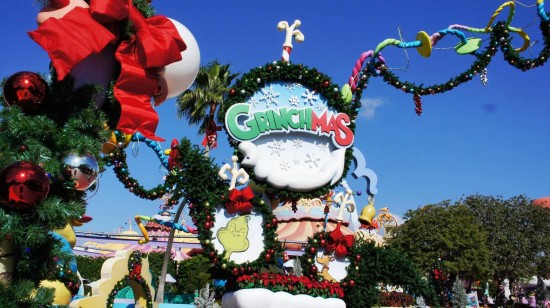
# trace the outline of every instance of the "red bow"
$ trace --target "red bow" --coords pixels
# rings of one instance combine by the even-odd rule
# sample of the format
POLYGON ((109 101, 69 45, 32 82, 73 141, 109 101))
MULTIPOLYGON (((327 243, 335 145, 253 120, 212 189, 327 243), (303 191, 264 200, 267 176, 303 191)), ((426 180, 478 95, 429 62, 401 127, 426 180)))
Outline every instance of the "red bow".
POLYGON ((325 249, 328 254, 334 252, 338 258, 342 258, 348 255, 349 253, 348 249, 352 247, 354 243, 354 239, 353 235, 348 235, 344 236, 338 227, 332 231, 329 236, 325 249))
POLYGON ((127 134, 132 134, 138 131, 150 140, 163 141, 160 137, 154 136, 158 121, 158 116, 151 105, 151 96, 158 94, 159 70, 171 63, 182 60, 181 53, 186 47, 177 30, 170 20, 163 16, 155 16, 145 19, 129 0, 115 0, 103 1, 91 0, 89 9, 77 7, 73 9, 60 19, 49 18, 36 30, 28 34, 47 51, 57 72, 59 81, 63 79, 77 64, 90 55, 102 51, 108 44, 116 42, 117 32, 113 22, 128 18, 132 23, 135 34, 125 41, 121 42, 114 55, 121 65, 121 72, 114 88, 114 94, 121 107, 121 114, 117 129, 127 134))
POLYGON ((142 267, 139 263, 138 265, 135 265, 135 266, 132 270, 129 275, 131 279, 136 279, 141 275, 141 271, 142 267))
POLYGON ((245 213, 250 213, 252 209, 253 205, 250 201, 254 198, 254 194, 251 188, 247 186, 247 187, 241 190, 235 188, 229 193, 228 200, 226 204, 226 209, 229 214, 240 213, 240 214, 245 213))

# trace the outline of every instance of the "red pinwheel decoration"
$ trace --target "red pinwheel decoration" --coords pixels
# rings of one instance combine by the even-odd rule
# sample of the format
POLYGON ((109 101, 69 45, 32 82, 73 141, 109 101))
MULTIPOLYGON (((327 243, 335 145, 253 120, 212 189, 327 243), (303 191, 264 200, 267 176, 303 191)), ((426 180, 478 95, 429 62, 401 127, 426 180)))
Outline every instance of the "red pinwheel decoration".
POLYGON ((228 197, 228 201, 226 203, 226 209, 229 214, 233 214, 237 213, 241 214, 246 213, 250 213, 252 209, 253 205, 250 201, 254 198, 254 194, 251 188, 247 186, 245 189, 239 190, 235 188, 231 190, 228 197))
POLYGON ((218 136, 217 131, 221 131, 222 127, 217 125, 216 124, 214 120, 211 120, 208 125, 206 129, 206 134, 201 144, 205 147, 209 146, 208 147, 209 149, 213 149, 217 147, 217 140, 218 136))
POLYGON ((170 153, 168 159, 168 169, 172 171, 174 167, 178 167, 181 168, 181 163, 177 162, 180 154, 179 149, 179 144, 178 140, 174 138, 172 141, 171 146, 170 153))

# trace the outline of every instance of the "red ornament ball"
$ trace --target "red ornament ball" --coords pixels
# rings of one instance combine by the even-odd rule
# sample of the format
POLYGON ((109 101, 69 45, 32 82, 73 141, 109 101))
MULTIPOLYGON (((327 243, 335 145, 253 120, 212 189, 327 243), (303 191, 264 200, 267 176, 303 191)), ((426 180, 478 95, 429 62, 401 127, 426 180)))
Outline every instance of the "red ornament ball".
POLYGON ((44 169, 34 164, 26 162, 15 162, 4 168, 0 173, 0 206, 10 208, 22 210, 38 205, 48 194, 50 186, 50 182, 44 169))
POLYGON ((19 106, 23 111, 28 112, 40 109, 47 93, 47 84, 38 74, 26 71, 21 71, 10 76, 6 81, 3 88, 3 92, 5 101, 8 106, 19 106))
POLYGON ((354 280, 350 280, 349 282, 349 286, 351 287, 355 287, 356 284, 354 280))

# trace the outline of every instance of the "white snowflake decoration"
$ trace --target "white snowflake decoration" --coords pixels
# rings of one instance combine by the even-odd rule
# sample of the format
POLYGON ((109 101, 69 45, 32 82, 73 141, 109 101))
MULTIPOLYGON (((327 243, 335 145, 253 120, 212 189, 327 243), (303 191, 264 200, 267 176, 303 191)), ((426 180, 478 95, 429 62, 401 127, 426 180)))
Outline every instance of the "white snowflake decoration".
POLYGON ((291 141, 293 142, 292 146, 297 149, 301 149, 303 146, 303 140, 299 139, 295 139, 291 141))
POLYGON ((328 145, 328 143, 321 143, 316 145, 318 146, 317 147, 320 152, 325 152, 329 150, 328 145))
POLYGON ((250 98, 248 102, 247 102, 250 106, 255 108, 259 103, 259 100, 258 99, 253 97, 254 98, 250 98))
POLYGON ((326 108, 326 107, 322 102, 318 102, 316 108, 319 112, 323 112, 326 108))
POLYGON ((281 152, 285 150, 285 148, 282 141, 279 141, 275 140, 270 144, 272 145, 266 146, 272 150, 271 155, 276 155, 280 157, 281 156, 281 152))
POLYGON ((304 103, 306 104, 310 104, 308 105, 313 106, 315 102, 316 102, 318 98, 315 94, 315 92, 314 90, 310 92, 307 88, 302 95, 303 99, 304 97, 304 103))
POLYGON ((320 158, 318 157, 314 154, 306 154, 307 158, 308 159, 304 160, 304 163, 307 164, 310 169, 314 167, 318 168, 319 166, 320 158))
POLYGON ((291 106, 295 106, 295 107, 299 105, 300 100, 299 98, 295 96, 291 96, 289 100, 289 102, 291 106))
POLYGON ((288 171, 290 168, 290 166, 288 162, 284 161, 280 163, 280 169, 286 171, 288 171))
POLYGON ((300 88, 303 86, 299 83, 286 83, 285 85, 285 89, 290 92, 291 92, 296 88, 300 88))
POLYGON ((266 105, 266 108, 269 108, 272 104, 274 105, 278 105, 278 99, 279 95, 281 94, 273 91, 273 86, 270 86, 268 90, 264 88, 260 89, 263 95, 259 100, 261 101, 265 101, 266 105))

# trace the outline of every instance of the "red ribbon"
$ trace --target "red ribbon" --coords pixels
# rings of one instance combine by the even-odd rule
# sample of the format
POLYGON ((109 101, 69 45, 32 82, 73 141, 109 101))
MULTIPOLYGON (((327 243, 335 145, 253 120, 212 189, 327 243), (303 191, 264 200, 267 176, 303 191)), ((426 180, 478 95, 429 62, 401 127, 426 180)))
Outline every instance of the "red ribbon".
POLYGON ((254 194, 251 188, 247 186, 245 189, 239 190, 235 188, 229 193, 228 200, 226 204, 226 209, 229 214, 240 213, 240 214, 245 213, 250 213, 252 209, 253 205, 250 201, 254 198, 254 194))
POLYGON ((131 134, 140 131, 146 138, 157 141, 164 141, 154 134, 158 123, 158 116, 151 105, 151 96, 158 94, 159 70, 171 63, 182 60, 181 53, 186 47, 177 30, 170 20, 163 16, 154 16, 147 19, 142 16, 138 9, 131 5, 131 0, 115 0, 103 1, 91 0, 89 9, 77 7, 73 9, 60 19, 50 18, 28 35, 47 51, 58 74, 58 79, 62 80, 76 65, 91 54, 100 52, 110 43, 115 43, 117 30, 114 22, 128 18, 132 22, 134 33, 128 40, 121 42, 114 55, 121 65, 121 72, 114 88, 114 94, 121 107, 121 114, 117 129, 127 134, 131 134))
POLYGON ((354 243, 354 239, 353 235, 348 235, 344 236, 339 227, 335 228, 329 235, 329 237, 325 249, 328 254, 335 253, 338 258, 342 258, 348 255, 349 253, 348 249, 352 247, 354 243))

